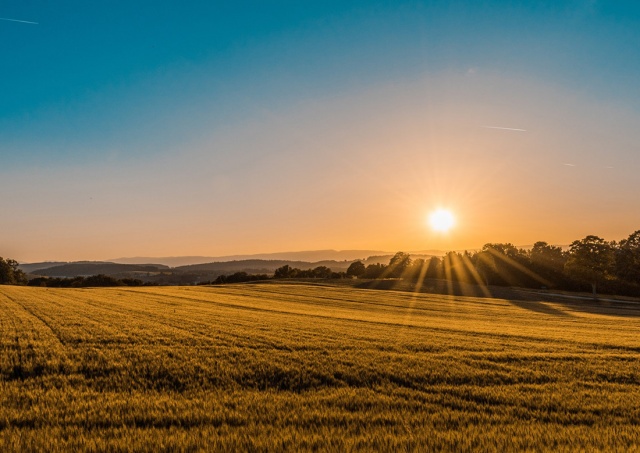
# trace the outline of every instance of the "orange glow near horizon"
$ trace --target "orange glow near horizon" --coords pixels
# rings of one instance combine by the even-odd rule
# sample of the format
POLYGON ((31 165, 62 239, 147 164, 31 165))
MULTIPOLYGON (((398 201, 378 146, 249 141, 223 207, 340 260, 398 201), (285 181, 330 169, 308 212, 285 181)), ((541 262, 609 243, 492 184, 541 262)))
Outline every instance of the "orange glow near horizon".
POLYGON ((392 86, 377 86, 337 98, 297 104, 231 124, 223 130, 168 150, 150 160, 110 160, 1 172, 6 187, 20 187, 20 197, 5 197, 1 204, 3 216, 0 256, 31 262, 109 259, 136 256, 216 256, 333 249, 396 252, 475 250, 490 242, 508 242, 524 247, 540 241, 564 246, 591 233, 612 241, 623 239, 640 227, 634 157, 618 156, 616 163, 599 152, 605 148, 625 148, 638 141, 620 138, 640 120, 640 115, 612 108, 596 116, 597 104, 530 81, 445 75, 392 86), (430 228, 429 211, 438 207, 448 210, 456 225, 446 215, 430 228), (559 127, 555 117, 571 118, 570 127, 559 127), (486 124, 522 128, 518 131, 482 127, 486 124))

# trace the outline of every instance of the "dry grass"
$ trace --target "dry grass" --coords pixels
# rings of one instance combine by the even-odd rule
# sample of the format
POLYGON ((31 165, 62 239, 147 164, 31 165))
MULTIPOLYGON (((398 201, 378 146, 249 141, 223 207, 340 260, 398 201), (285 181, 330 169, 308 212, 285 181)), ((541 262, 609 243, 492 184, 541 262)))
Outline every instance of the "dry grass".
POLYGON ((590 302, 567 303, 455 297, 304 284, 257 284, 210 287, 71 289, 0 287, 0 451, 223 451, 236 450, 273 451, 318 450, 457 451, 480 450, 627 451, 640 449, 640 305, 595 305, 590 302))

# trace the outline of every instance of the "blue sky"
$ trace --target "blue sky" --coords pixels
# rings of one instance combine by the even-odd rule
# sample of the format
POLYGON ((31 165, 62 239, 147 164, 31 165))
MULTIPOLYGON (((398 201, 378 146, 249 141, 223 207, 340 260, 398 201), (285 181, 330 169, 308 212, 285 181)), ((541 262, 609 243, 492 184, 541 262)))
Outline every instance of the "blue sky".
MULTIPOLYGON (((550 100, 535 110, 537 116, 554 115, 553 97, 575 103, 576 115, 593 108, 597 115, 584 123, 590 128, 605 118, 628 118, 632 125, 616 132, 616 149, 607 150, 609 158, 635 166, 633 121, 640 112, 640 8, 631 2, 192 2, 187 6, 178 2, 8 2, 0 5, 0 17, 34 22, 38 25, 0 20, 0 41, 4 43, 0 69, 0 178, 0 188, 18 200, 1 206, 7 218, 21 217, 29 225, 43 221, 18 208, 19 200, 37 209, 52 200, 37 193, 69 199, 84 187, 114 204, 126 192, 110 189, 110 181, 123 188, 145 181, 136 191, 147 191, 147 203, 167 182, 153 179, 158 161, 179 169, 180 158, 196 161, 206 153, 208 164, 219 168, 210 177, 223 175, 240 198, 246 198, 272 184, 262 180, 260 188, 245 179, 247 174, 259 174, 260 161, 285 162, 294 152, 301 168, 316 164, 312 152, 292 147, 282 136, 304 135, 307 146, 313 134, 349 136, 348 130, 368 129, 351 116, 336 125, 329 118, 347 111, 362 113, 371 102, 384 115, 385 103, 373 101, 400 92, 407 103, 413 96, 402 89, 416 89, 425 78, 442 89, 433 92, 434 104, 450 107, 462 116, 480 102, 517 109, 536 102, 527 96, 540 88, 550 100), (136 169, 128 178, 106 179, 100 188, 87 175, 100 166, 136 169), (482 79, 465 104, 466 75, 482 79), (307 114, 316 122, 287 128, 286 124, 307 114), (274 128, 273 117, 285 122, 278 137, 261 131, 274 128), (30 184, 27 195, 9 185, 20 181, 30 184), (317 114, 308 113, 318 104, 333 103, 331 108, 320 107, 317 114), (515 86, 527 86, 521 98, 515 86), (252 130, 257 138, 253 143, 246 137, 252 130)), ((152 243, 135 253, 164 254, 259 252, 318 247, 345 248, 352 242, 364 248, 381 247, 430 248, 427 239, 420 244, 391 240, 360 244, 354 237, 327 243, 316 241, 317 231, 309 226, 307 242, 275 238, 272 243, 251 243, 222 229, 220 235, 237 249, 210 248, 197 251, 195 244, 156 248, 152 243)), ((72 258, 106 258, 105 251, 92 251, 91 221, 81 227, 62 219, 75 216, 73 205, 60 204, 60 218, 46 219, 49 230, 34 228, 9 250, 28 258, 60 256, 62 248, 39 253, 55 231, 78 231, 83 247, 68 255, 72 258), (38 247, 26 245, 35 237, 41 237, 38 247)), ((165 192, 166 201, 194 223, 211 221, 165 192)), ((565 139, 567 157, 580 157, 581 127, 577 120, 573 136, 565 139)), ((258 208, 248 203, 246 217, 237 217, 248 232, 272 221, 252 217, 258 208)), ((175 174, 186 194, 191 180, 208 177, 189 165, 175 174)), ((326 223, 326 216, 335 215, 337 222, 325 224, 336 239, 343 222, 330 210, 299 225, 326 223)), ((291 175, 284 165, 270 169, 273 180, 291 175)), ((106 202, 104 224, 120 214, 106 202)), ((637 187, 624 176, 617 176, 623 191, 637 187)), ((619 227, 629 233, 638 228, 633 217, 619 227)), ((547 241, 561 241, 582 231, 570 230, 547 241)), ((124 223, 112 229, 124 237, 132 236, 124 223)), ((526 162, 532 151, 523 149, 515 166, 526 162)), ((149 225, 157 224, 162 215, 159 211, 147 217, 149 225)), ((193 185, 190 193, 202 195, 203 185, 193 185)), ((187 223, 172 230, 191 234, 187 223)), ((468 238, 459 247, 480 246, 468 238)), ((503 237, 503 241, 523 241, 527 238, 503 237)), ((216 210, 240 208, 215 205, 216 210)))
POLYGON ((0 38, 6 43, 0 69, 2 76, 0 115, 0 132, 8 142, 21 149, 22 158, 4 156, 16 164, 32 155, 56 161, 80 153, 102 153, 104 143, 115 139, 143 152, 161 142, 178 140, 202 127, 218 124, 234 116, 307 97, 331 96, 376 82, 414 77, 426 72, 477 67, 509 74, 545 78, 604 99, 613 98, 637 108, 640 90, 635 78, 640 74, 638 8, 611 7, 611 2, 434 2, 323 2, 203 2, 187 7, 175 2, 107 2, 96 6, 85 2, 13 2, 3 8, 2 17, 36 21, 39 25, 1 22, 0 38), (190 121, 176 121, 178 115, 191 116, 190 121), (205 109, 207 120, 196 118, 205 109))

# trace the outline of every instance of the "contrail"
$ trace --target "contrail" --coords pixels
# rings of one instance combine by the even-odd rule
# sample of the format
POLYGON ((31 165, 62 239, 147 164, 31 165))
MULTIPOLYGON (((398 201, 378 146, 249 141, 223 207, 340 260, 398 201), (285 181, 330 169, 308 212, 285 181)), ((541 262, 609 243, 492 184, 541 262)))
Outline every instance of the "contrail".
POLYGON ((0 18, 0 20, 15 22, 29 24, 33 24, 37 25, 40 23, 29 21, 21 20, 6 18, 0 18))
POLYGON ((504 127, 490 126, 482 126, 483 128, 496 129, 500 130, 519 131, 526 131, 525 129, 513 128, 504 127))
POLYGON ((568 166, 573 167, 577 166, 575 164, 567 163, 563 163, 564 166, 568 166))

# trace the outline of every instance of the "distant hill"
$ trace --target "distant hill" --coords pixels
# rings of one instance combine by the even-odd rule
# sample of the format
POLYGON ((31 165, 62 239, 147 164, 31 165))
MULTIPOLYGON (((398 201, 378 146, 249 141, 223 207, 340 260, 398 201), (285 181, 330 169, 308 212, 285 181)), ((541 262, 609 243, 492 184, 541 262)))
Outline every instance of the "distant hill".
POLYGON ((314 262, 283 260, 267 260, 253 259, 251 260, 242 260, 215 262, 176 267, 174 270, 187 273, 200 273, 204 272, 221 273, 231 273, 243 271, 251 274, 272 273, 281 266, 288 265, 293 268, 306 269, 314 268, 320 266, 325 266, 336 272, 348 270, 349 265, 354 261, 343 261, 327 260, 314 262))
POLYGON ((150 273, 170 269, 166 266, 157 264, 133 265, 105 262, 74 262, 55 266, 43 269, 32 270, 30 273, 32 274, 51 277, 64 277, 87 276, 99 274, 113 275, 118 274, 126 274, 140 272, 150 273))
POLYGON ((301 269, 308 269, 320 266, 326 266, 337 272, 346 270, 353 261, 341 261, 329 260, 314 262, 283 260, 264 260, 254 259, 205 263, 172 268, 161 264, 126 264, 106 262, 80 262, 62 263, 34 263, 34 265, 24 265, 25 271, 32 275, 51 277, 64 277, 87 276, 101 274, 120 277, 139 277, 146 281, 173 281, 172 278, 179 282, 191 282, 189 275, 212 278, 222 274, 231 274, 237 272, 246 272, 250 274, 271 274, 278 268, 285 265, 301 269), (161 272, 163 275, 155 275, 161 272))
POLYGON ((256 254, 221 256, 216 257, 198 256, 156 257, 126 257, 107 260, 111 263, 134 264, 158 263, 173 267, 178 267, 216 262, 225 262, 251 260, 274 260, 297 261, 313 263, 321 261, 351 261, 359 259, 363 260, 370 256, 377 255, 394 255, 388 251, 365 250, 317 250, 313 251, 284 252, 256 254))
POLYGON ((28 263, 20 264, 18 267, 26 273, 28 274, 33 273, 42 269, 45 269, 66 264, 69 264, 66 262, 41 262, 37 263, 28 263))
MULTIPOLYGON (((32 275, 63 277, 86 276, 100 274, 115 276, 119 278, 132 277, 140 278, 146 281, 157 281, 189 284, 199 279, 213 279, 219 275, 245 271, 250 274, 271 274, 278 268, 285 265, 304 270, 321 266, 326 266, 336 272, 345 271, 354 260, 362 260, 365 265, 377 263, 388 264, 395 252, 390 252, 371 250, 316 250, 314 251, 284 252, 249 255, 235 255, 215 257, 197 256, 162 257, 134 257, 122 258, 106 261, 49 262, 23 263, 18 266, 26 273, 32 275), (153 275, 161 271, 163 275, 153 275)), ((412 259, 428 259, 433 256, 443 256, 446 252, 439 250, 408 251, 412 259)), ((528 250, 532 246, 517 246, 528 250)))
POLYGON ((168 266, 173 268, 176 267, 198 264, 207 263, 219 260, 221 258, 202 256, 179 256, 175 257, 126 257, 107 260, 110 262, 122 264, 135 264, 156 263, 168 266))
MULTIPOLYGON (((214 278, 218 275, 239 272, 246 272, 250 274, 272 274, 276 269, 285 265, 304 270, 321 266, 325 266, 336 272, 346 271, 351 263, 356 260, 362 260, 365 265, 376 263, 388 264, 393 254, 383 252, 365 251, 318 251, 314 252, 296 252, 272 254, 266 256, 295 255, 325 256, 327 254, 355 257, 350 259, 338 260, 334 259, 316 260, 266 259, 228 259, 234 257, 221 257, 216 261, 170 267, 166 264, 150 264, 150 262, 135 264, 101 261, 55 262, 49 262, 21 264, 20 268, 28 274, 51 277, 65 277, 86 276, 100 274, 122 277, 146 277, 136 274, 163 272, 164 276, 157 278, 167 279, 167 273, 186 279, 187 274, 193 274, 202 277, 214 278), (375 253, 370 256, 366 253, 375 253)), ((205 257, 175 257, 167 259, 159 259, 168 262, 176 262, 207 259, 212 259, 205 257)), ((412 258, 427 258, 432 255, 412 255, 412 258)), ((138 261, 143 258, 124 258, 120 260, 138 261)), ((147 258, 154 261, 159 258, 147 258)))

